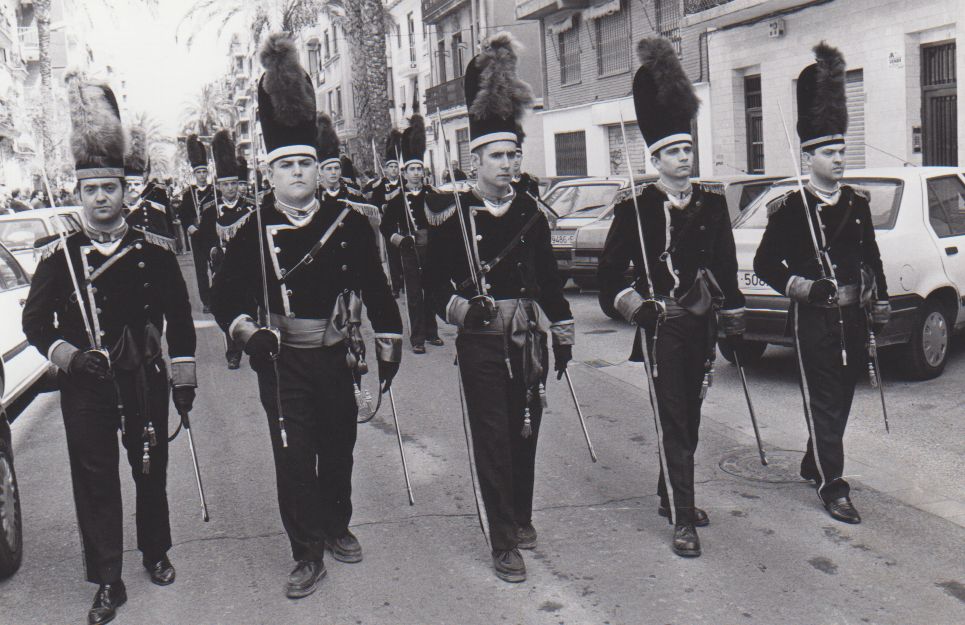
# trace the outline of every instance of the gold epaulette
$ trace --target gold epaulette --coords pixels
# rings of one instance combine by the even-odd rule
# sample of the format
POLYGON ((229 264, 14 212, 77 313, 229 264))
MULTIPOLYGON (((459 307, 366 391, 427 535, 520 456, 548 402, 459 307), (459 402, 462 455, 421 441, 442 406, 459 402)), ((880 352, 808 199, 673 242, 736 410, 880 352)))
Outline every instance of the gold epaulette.
POLYGON ((231 240, 248 220, 255 211, 251 210, 231 224, 226 226, 220 224, 216 224, 216 231, 221 241, 225 243, 231 240))
POLYGON ((58 251, 62 247, 63 239, 59 236, 57 236, 50 241, 35 247, 35 254, 37 254, 40 260, 46 259, 58 251))
POLYGON ((146 242, 170 251, 176 254, 176 245, 174 239, 152 232, 140 227, 133 228, 138 231, 143 237, 146 242))
POLYGON ((342 200, 349 206, 358 213, 371 221, 376 225, 381 222, 381 215, 379 210, 376 206, 362 202, 355 201, 343 198, 342 200))
POLYGON ((785 206, 789 198, 795 193, 800 193, 796 188, 788 191, 779 197, 768 203, 767 208, 767 216, 769 218, 785 206))
POLYGON ((391 200, 399 194, 400 190, 401 187, 396 187, 395 189, 385 195, 385 201, 387 202, 391 200))
POLYGON ((861 197, 870 203, 871 198, 869 189, 847 185, 851 188, 855 195, 861 197))
POLYGON ((713 193, 719 195, 724 195, 724 184, 719 182, 699 182, 698 187, 703 191, 709 193, 713 193))
POLYGON ((439 212, 429 208, 427 203, 425 212, 428 223, 432 226, 436 227, 440 226, 453 216, 456 211, 456 205, 454 202, 439 212))

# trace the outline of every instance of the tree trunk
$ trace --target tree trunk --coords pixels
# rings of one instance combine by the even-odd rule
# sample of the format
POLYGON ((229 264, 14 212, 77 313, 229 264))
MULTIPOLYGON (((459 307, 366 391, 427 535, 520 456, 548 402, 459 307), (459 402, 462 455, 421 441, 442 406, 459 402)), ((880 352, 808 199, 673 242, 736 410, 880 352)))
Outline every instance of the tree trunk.
POLYGON ((357 138, 351 146, 357 170, 371 169, 377 172, 378 168, 372 161, 372 140, 380 146, 391 128, 391 120, 387 89, 388 79, 385 22, 382 18, 372 18, 383 14, 382 0, 356 0, 345 4, 345 17, 342 23, 344 32, 351 45, 353 72, 353 89, 357 138))
POLYGON ((51 36, 50 27, 51 0, 36 0, 34 3, 36 24, 38 39, 38 47, 42 114, 39 126, 42 148, 41 163, 49 177, 49 167, 57 162, 54 145, 51 135, 51 126, 53 119, 53 110, 54 98, 52 82, 52 65, 50 41, 51 36))

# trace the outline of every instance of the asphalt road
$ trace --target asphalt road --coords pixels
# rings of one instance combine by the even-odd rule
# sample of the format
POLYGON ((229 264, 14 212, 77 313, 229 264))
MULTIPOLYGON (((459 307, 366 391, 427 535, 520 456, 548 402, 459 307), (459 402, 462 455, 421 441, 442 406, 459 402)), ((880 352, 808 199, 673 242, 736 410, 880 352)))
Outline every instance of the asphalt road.
MULTIPOLYGON (((193 420, 213 520, 202 523, 185 436, 173 442, 168 480, 177 582, 163 589, 150 584, 135 548, 132 480, 123 479, 126 503, 125 576, 129 597, 117 624, 440 624, 883 623, 961 623, 965 614, 965 491, 961 389, 965 370, 965 349, 958 343, 943 378, 915 384, 886 373, 893 433, 885 435, 876 396, 868 387, 859 390, 846 442, 854 500, 866 521, 857 527, 834 522, 821 508, 813 490, 795 476, 806 434, 790 350, 772 349, 748 373, 772 466, 760 467, 735 369, 721 361, 705 410, 697 459, 698 503, 711 514, 711 527, 699 530, 705 555, 689 561, 670 552, 671 528, 656 513, 656 450, 652 415, 645 398, 645 380, 639 367, 625 362, 632 332, 598 312, 595 295, 572 294, 578 338, 573 376, 600 461, 591 464, 565 384, 551 380, 538 457, 534 523, 539 531, 539 547, 526 555, 529 581, 514 586, 496 580, 476 519, 459 408, 451 328, 442 329, 446 345, 419 357, 406 352, 395 387, 416 504, 408 507, 390 410, 383 409, 372 423, 360 426, 355 461, 353 529, 366 551, 363 563, 348 565, 327 558, 329 573, 316 594, 297 602, 284 598, 283 585, 292 563, 278 513, 267 427, 250 367, 231 372, 224 367, 222 336, 209 317, 197 312, 200 387, 193 420)), ((82 623, 96 587, 85 583, 57 394, 42 395, 15 423, 14 441, 25 523, 25 564, 16 576, 0 584, 0 624, 82 623)))

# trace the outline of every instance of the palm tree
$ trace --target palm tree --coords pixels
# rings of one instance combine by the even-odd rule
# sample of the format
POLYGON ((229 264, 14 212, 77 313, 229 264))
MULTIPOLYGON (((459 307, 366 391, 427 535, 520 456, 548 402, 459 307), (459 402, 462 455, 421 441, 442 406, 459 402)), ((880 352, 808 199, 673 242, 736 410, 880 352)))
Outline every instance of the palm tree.
POLYGON ((219 36, 232 25, 247 24, 252 40, 257 44, 268 30, 280 30, 294 35, 302 29, 314 26, 318 23, 318 16, 323 12, 339 25, 349 44, 352 61, 352 86, 355 99, 355 113, 358 136, 351 152, 358 157, 357 165, 363 168, 373 168, 369 147, 373 139, 379 144, 391 128, 390 106, 386 86, 388 78, 386 38, 388 15, 382 0, 283 0, 273 3, 244 0, 200 0, 184 15, 181 25, 193 28, 187 38, 188 44, 208 25, 216 23, 219 36))
POLYGON ((182 109, 182 117, 183 129, 188 133, 194 133, 204 136, 209 136, 221 128, 233 128, 238 116, 238 112, 220 83, 216 81, 204 85, 194 101, 186 103, 182 109))

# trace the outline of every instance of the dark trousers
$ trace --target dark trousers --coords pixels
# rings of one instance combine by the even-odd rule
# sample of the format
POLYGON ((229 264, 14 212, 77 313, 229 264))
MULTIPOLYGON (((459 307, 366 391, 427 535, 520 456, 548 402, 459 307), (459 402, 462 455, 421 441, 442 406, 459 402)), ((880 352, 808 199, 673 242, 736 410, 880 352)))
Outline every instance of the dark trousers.
POLYGON ((271 363, 251 361, 257 372, 261 401, 268 417, 275 466, 280 512, 295 560, 322 560, 325 538, 339 538, 347 532, 352 513, 351 482, 357 426, 357 411, 351 373, 346 364, 344 343, 333 347, 301 349, 282 347, 277 363, 282 409, 285 419, 288 447, 283 447, 277 417, 275 377, 271 363))
POLYGON ((841 309, 844 325, 844 334, 848 365, 843 364, 841 354, 841 328, 837 309, 820 308, 804 305, 794 305, 794 329, 796 346, 804 372, 804 387, 810 409, 809 434, 806 452, 801 464, 801 475, 807 479, 815 479, 819 486, 818 492, 824 502, 828 502, 849 495, 850 487, 842 477, 844 465, 843 439, 858 377, 866 370, 865 342, 867 329, 864 310, 858 306, 849 306, 841 309))
POLYGON ((436 318, 427 305, 428 294, 424 289, 421 267, 426 258, 426 248, 422 246, 399 250, 403 271, 408 315, 410 324, 410 341, 413 346, 424 345, 427 338, 438 338, 438 330, 436 318))
POLYGON ((392 245, 387 239, 384 238, 389 268, 389 274, 392 290, 396 292, 401 291, 404 285, 404 279, 403 266, 399 250, 396 246, 392 245))
MULTIPOLYGON (((121 426, 113 382, 100 383, 89 377, 77 378, 60 373, 59 382, 75 503, 84 556, 87 580, 99 584, 113 583, 121 578, 123 545, 123 511, 118 464, 119 452, 117 432, 121 426)), ((117 374, 124 407, 125 431, 121 439, 127 451, 127 458, 136 487, 136 514, 137 544, 144 562, 151 563, 161 559, 171 546, 166 480, 168 453, 167 433, 169 393, 166 371, 162 363, 159 371, 150 366, 148 376, 148 393, 149 415, 140 415, 132 375, 123 371, 117 374), (155 426, 157 444, 150 449, 150 470, 147 475, 142 472, 143 443, 147 440, 145 430, 148 420, 155 426)))
MULTIPOLYGON (((503 551, 515 548, 518 543, 517 528, 531 523, 536 451, 542 410, 538 399, 530 404, 532 433, 527 439, 521 436, 526 398, 526 389, 520 373, 510 378, 507 368, 504 337, 500 334, 476 334, 460 332, 456 342, 458 362, 463 384, 473 442, 473 450, 480 488, 488 519, 493 550, 503 551)), ((521 372, 522 357, 519 349, 511 347, 510 358, 514 372, 521 372)), ((548 354, 543 351, 544 369, 548 354)))
POLYGON ((674 505, 677 522, 692 522, 695 495, 694 480, 694 456, 697 447, 702 403, 700 392, 709 351, 709 339, 712 329, 708 317, 700 317, 687 313, 665 319, 660 323, 657 333, 655 361, 652 336, 647 336, 651 363, 656 363, 657 373, 655 385, 662 435, 660 451, 667 466, 672 500, 668 493, 662 463, 658 480, 658 493, 662 506, 674 505))
POLYGON ((240 358, 243 352, 244 343, 231 337, 227 332, 224 333, 225 347, 225 354, 226 360, 230 361, 234 358, 240 358))
POLYGON ((207 306, 210 301, 210 282, 208 270, 209 256, 209 250, 204 249, 203 239, 200 235, 200 231, 196 231, 191 237, 191 249, 193 257, 197 279, 199 296, 203 305, 207 306))

